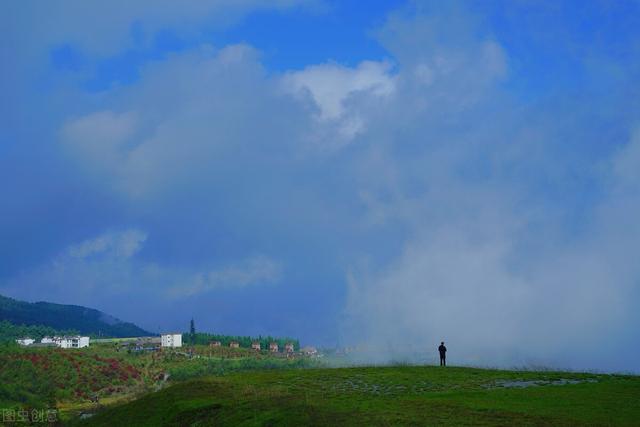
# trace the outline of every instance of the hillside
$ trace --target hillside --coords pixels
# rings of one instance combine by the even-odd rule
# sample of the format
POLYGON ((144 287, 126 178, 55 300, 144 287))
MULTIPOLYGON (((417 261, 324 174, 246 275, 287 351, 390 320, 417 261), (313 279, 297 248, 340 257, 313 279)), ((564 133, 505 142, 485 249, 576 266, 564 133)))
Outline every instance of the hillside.
POLYGON ((61 401, 71 402, 86 401, 90 396, 98 394, 102 397, 124 394, 133 390, 141 389, 149 378, 144 377, 146 360, 138 358, 125 358, 113 353, 106 353, 98 351, 71 351, 57 348, 47 349, 11 347, 0 345, 0 407, 9 408, 44 408, 48 407, 53 408, 61 401))
POLYGON ((8 321, 15 325, 32 325, 45 326, 57 330, 74 330, 82 334, 97 335, 108 337, 122 337, 155 335, 131 323, 128 323, 95 309, 73 305, 67 305, 44 302, 29 303, 2 296, 0 296, 0 321, 8 321))
POLYGON ((89 347, 76 350, 52 348, 24 347, 5 342, 0 344, 0 408, 27 409, 57 408, 61 420, 74 420, 81 412, 97 410, 95 404, 91 402, 91 397, 98 397, 101 405, 111 406, 118 402, 130 400, 172 383, 213 375, 227 375, 234 372, 281 369, 290 369, 316 366, 315 361, 307 358, 286 358, 267 351, 261 352, 239 348, 196 346, 188 353, 179 349, 158 352, 150 351, 141 352, 128 350, 114 342, 93 344, 89 347))
POLYGON ((21 338, 28 337, 40 341, 43 337, 48 336, 78 335, 78 331, 74 330, 60 330, 41 325, 16 325, 5 320, 0 320, 0 343, 12 342, 21 338))
POLYGON ((640 377, 629 376, 581 374, 575 373, 504 371, 479 369, 399 366, 395 367, 300 369, 236 373, 225 376, 202 378, 177 384, 128 403, 108 408, 78 425, 97 426, 127 425, 132 426, 172 426, 305 425, 385 426, 394 425, 414 425, 551 426, 636 425, 640 417, 640 377))

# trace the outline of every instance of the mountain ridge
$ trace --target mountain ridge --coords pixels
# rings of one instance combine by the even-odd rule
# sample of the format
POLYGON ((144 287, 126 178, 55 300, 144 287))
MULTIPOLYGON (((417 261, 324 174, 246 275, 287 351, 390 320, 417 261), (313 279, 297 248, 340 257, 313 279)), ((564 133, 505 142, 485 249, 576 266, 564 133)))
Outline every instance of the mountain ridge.
POLYGON ((46 326, 61 330, 75 330, 82 334, 88 334, 96 336, 113 337, 148 336, 156 335, 130 322, 123 321, 113 316, 96 309, 78 305, 59 304, 44 301, 40 301, 31 303, 0 295, 0 321, 7 321, 17 325, 31 325, 46 326))

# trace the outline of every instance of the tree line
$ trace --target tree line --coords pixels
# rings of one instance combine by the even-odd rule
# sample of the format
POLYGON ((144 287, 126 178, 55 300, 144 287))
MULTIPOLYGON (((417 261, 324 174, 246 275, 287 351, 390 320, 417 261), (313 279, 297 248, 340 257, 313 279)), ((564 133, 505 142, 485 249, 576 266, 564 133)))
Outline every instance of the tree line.
POLYGON ((79 332, 71 329, 67 330, 58 330, 48 326, 40 325, 17 325, 5 320, 0 321, 0 341, 14 341, 14 340, 26 337, 39 341, 46 336, 78 335, 79 332))
POLYGON ((222 346, 228 347, 232 341, 238 342, 240 347, 245 348, 251 348, 251 344, 254 342, 259 342, 261 346, 261 349, 269 349, 269 344, 273 342, 277 343, 280 351, 283 351, 286 343, 292 343, 294 347, 294 351, 298 351, 300 347, 299 340, 294 338, 286 337, 258 336, 259 337, 226 335, 196 332, 191 333, 192 332, 184 333, 185 341, 186 341, 193 345, 208 345, 212 342, 219 341, 222 346))

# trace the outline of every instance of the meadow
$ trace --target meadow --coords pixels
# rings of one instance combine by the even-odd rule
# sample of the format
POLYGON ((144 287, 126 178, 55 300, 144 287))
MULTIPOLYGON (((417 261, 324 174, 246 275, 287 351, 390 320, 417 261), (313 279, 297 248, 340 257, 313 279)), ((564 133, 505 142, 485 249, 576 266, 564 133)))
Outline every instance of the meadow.
POLYGON ((117 345, 111 343, 78 350, 66 350, 54 348, 23 348, 12 345, 0 347, 0 407, 22 409, 56 408, 62 425, 111 426, 360 425, 463 425, 504 426, 524 425, 539 426, 632 426, 640 424, 640 376, 547 371, 516 371, 459 367, 409 366, 329 367, 323 360, 304 357, 289 358, 246 349, 214 348, 203 346, 158 352, 137 352, 117 351, 117 345))
POLYGON ((14 344, 0 344, 0 409, 27 410, 57 408, 60 419, 67 421, 75 418, 82 413, 106 406, 135 399, 174 383, 204 376, 218 376, 230 373, 251 370, 285 369, 312 366, 314 361, 303 358, 289 359, 282 357, 275 357, 265 352, 260 353, 246 349, 216 348, 197 346, 188 352, 184 349, 168 350, 160 352, 131 352, 119 349, 117 342, 94 345, 81 349, 69 349, 20 347, 14 344))
POLYGON ((640 424, 640 379, 633 376, 554 372, 509 371, 451 367, 443 368, 437 367, 393 366, 389 367, 367 367, 277 370, 233 373, 225 376, 201 378, 180 383, 126 404, 107 409, 81 424, 88 426, 102 426, 123 425, 138 426, 337 425, 355 426, 428 425, 457 426, 605 426, 612 425, 631 426, 640 424))

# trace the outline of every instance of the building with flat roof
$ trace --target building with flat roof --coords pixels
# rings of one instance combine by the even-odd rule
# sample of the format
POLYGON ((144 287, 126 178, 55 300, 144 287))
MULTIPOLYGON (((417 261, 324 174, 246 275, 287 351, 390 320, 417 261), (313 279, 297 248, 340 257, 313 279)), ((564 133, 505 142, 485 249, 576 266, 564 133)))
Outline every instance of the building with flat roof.
POLYGON ((56 336, 52 337, 43 337, 40 344, 52 344, 57 346, 61 348, 81 348, 88 347, 91 339, 87 336, 56 336))
POLYGON ((161 347, 172 348, 182 347, 182 333, 166 333, 161 335, 161 347))

